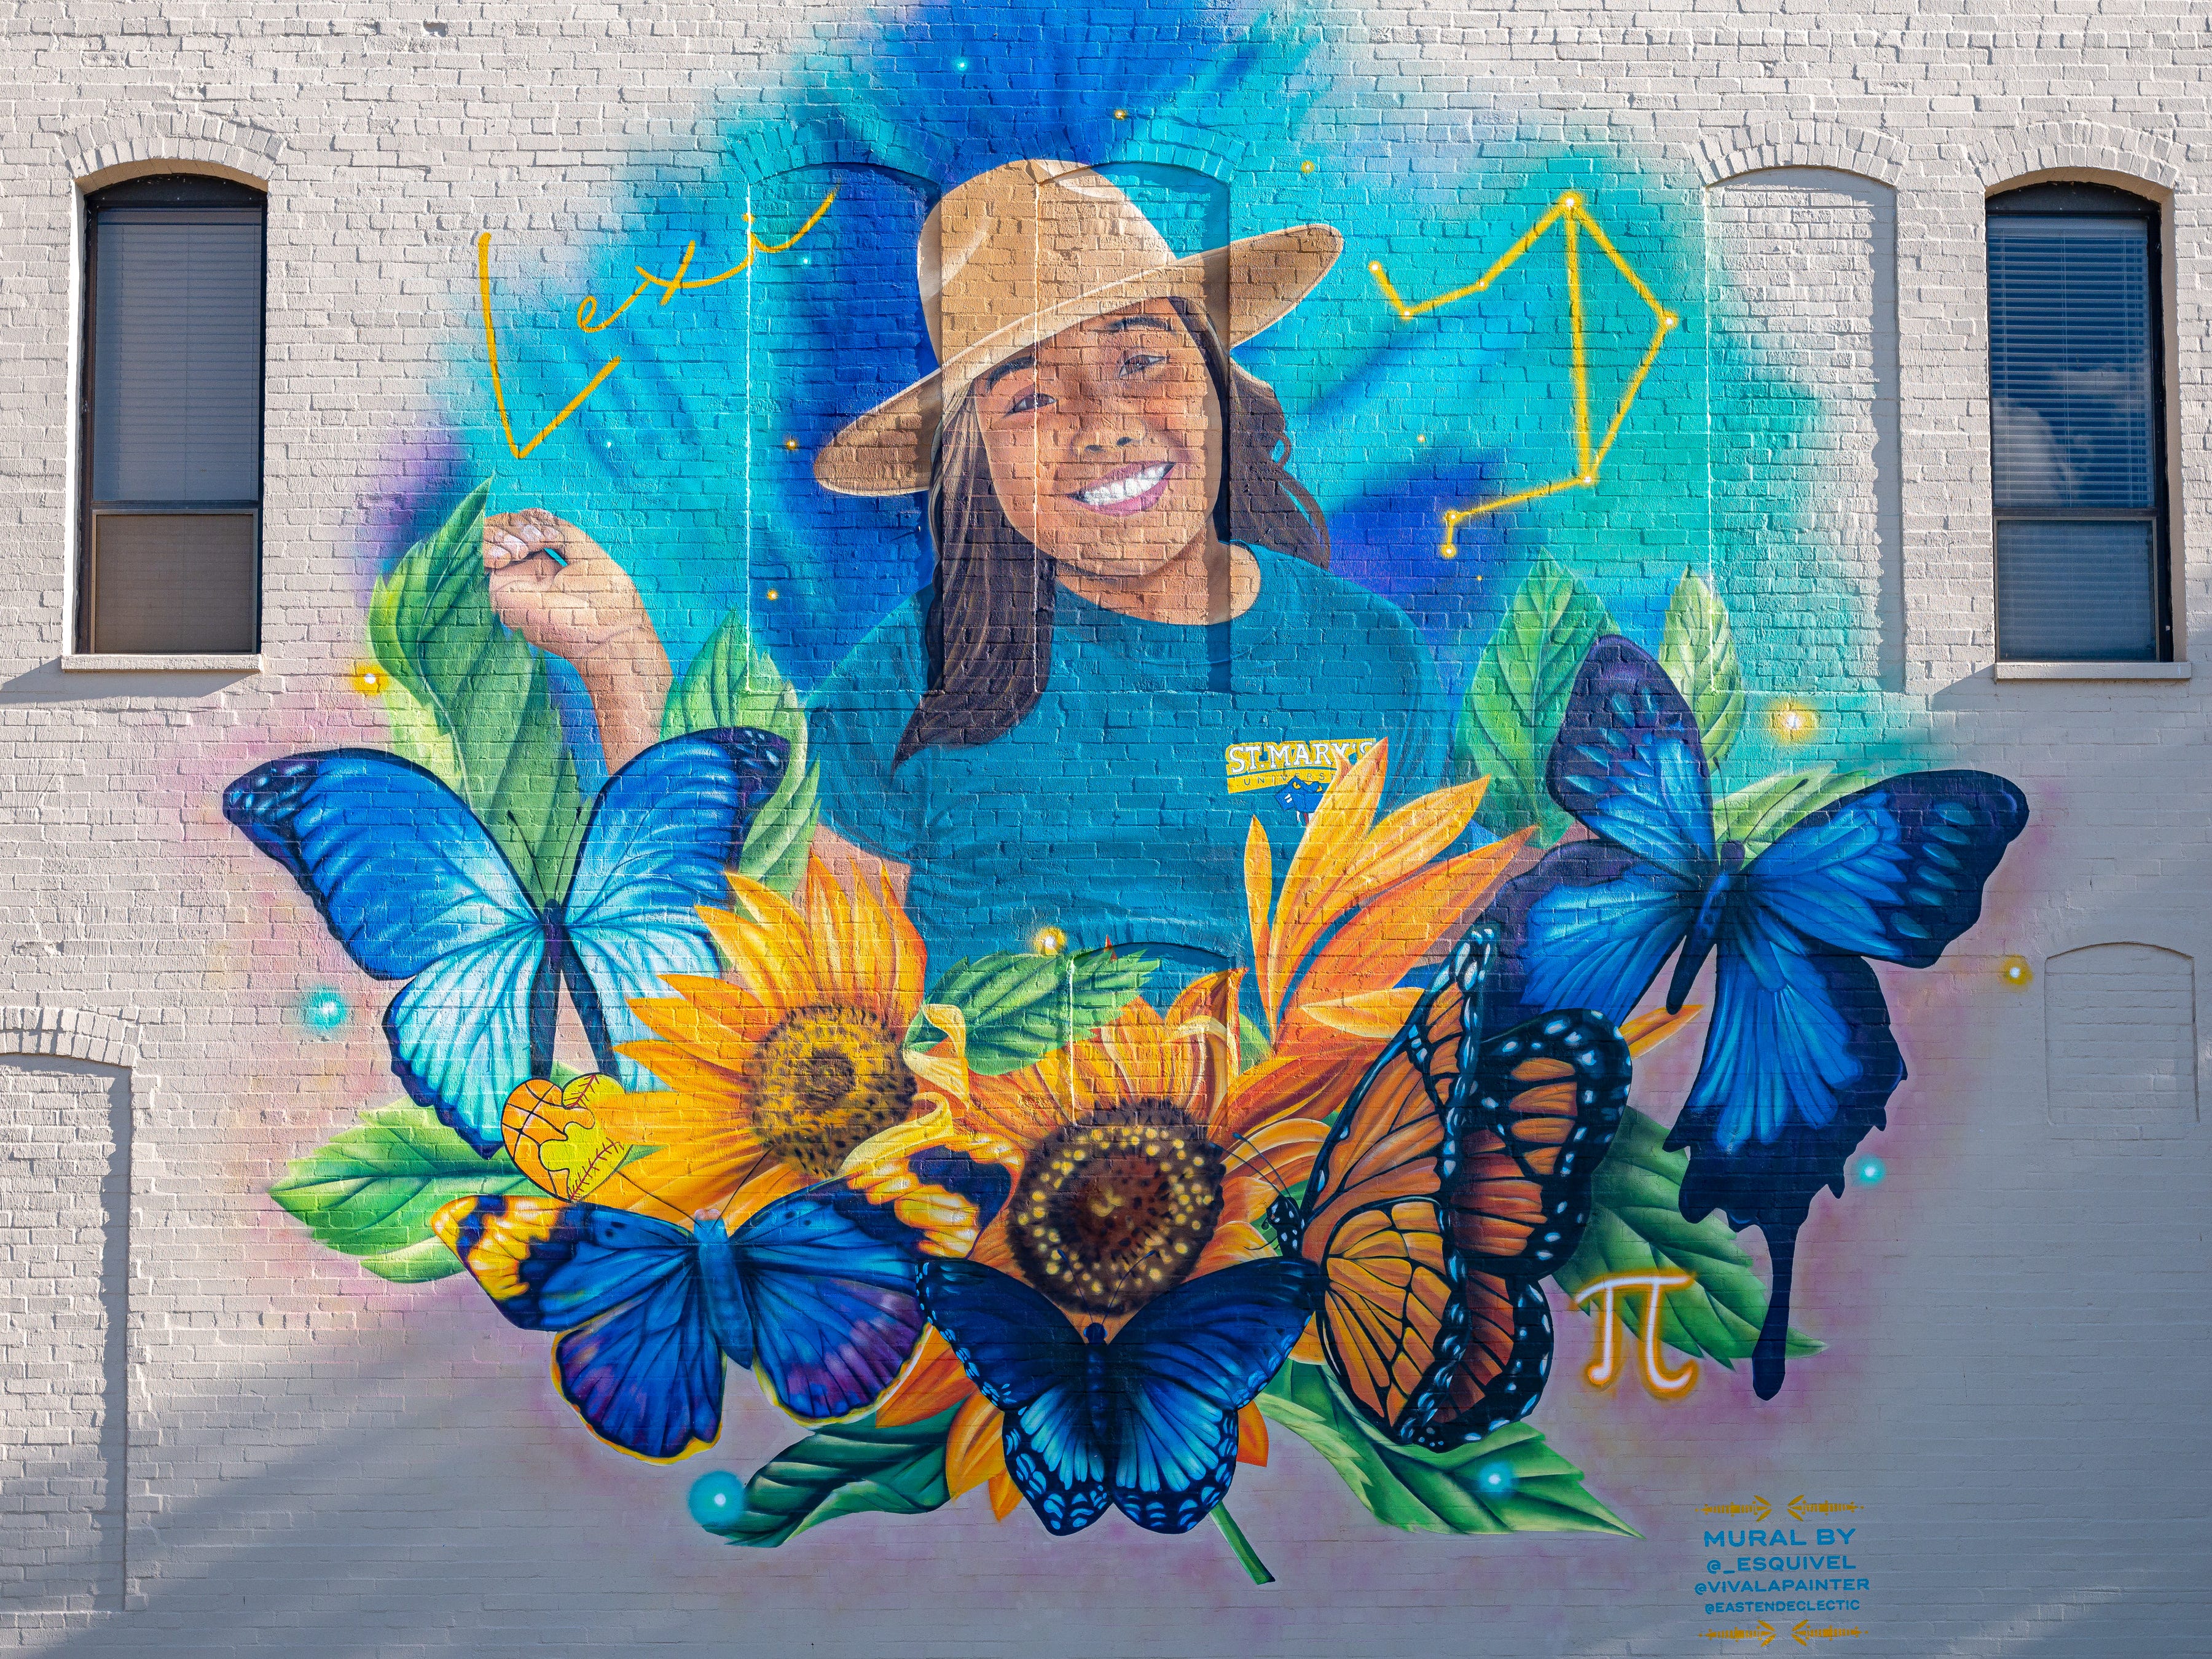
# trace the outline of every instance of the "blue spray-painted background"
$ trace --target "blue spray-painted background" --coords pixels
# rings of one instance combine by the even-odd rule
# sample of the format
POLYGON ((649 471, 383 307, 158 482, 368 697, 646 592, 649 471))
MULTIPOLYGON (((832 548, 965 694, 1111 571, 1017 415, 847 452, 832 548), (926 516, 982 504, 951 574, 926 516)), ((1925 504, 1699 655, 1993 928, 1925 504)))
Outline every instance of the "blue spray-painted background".
MULTIPOLYGON (((1547 551, 1601 592, 1620 627, 1650 645, 1680 572, 1704 573, 1732 606, 1750 684, 1816 701, 1861 757, 1895 741, 1903 722, 1879 694, 1875 596, 1851 589, 1804 532, 1807 471, 1784 467, 1729 479, 1729 521, 1760 531, 1716 538, 1711 481, 1717 443, 1778 451, 1819 423, 1813 394, 1761 365, 1743 337, 1711 330, 1702 192, 1697 181, 1589 134, 1525 124, 1509 108, 1468 113, 1366 81, 1328 16, 1253 20, 1191 5, 1084 11, 927 7, 847 25, 836 43, 732 93, 702 149, 639 155, 589 234, 558 240, 493 228, 491 286, 514 438, 523 445, 614 356, 622 361, 575 414, 519 460, 499 423, 478 318, 455 316, 438 462, 402 486, 413 514, 385 554, 426 532, 474 480, 495 474, 494 511, 541 505, 588 528, 637 581, 678 672, 732 606, 804 690, 929 572, 921 498, 838 498, 814 484, 811 457, 842 422, 933 368, 914 276, 916 232, 937 194, 999 162, 1030 155, 1103 165, 1182 252, 1278 226, 1318 219, 1345 233, 1346 253, 1311 298, 1237 356, 1282 396, 1296 452, 1290 465, 1328 514, 1337 572, 1400 604, 1427 638, 1455 700, 1529 562, 1547 551), (1557 228, 1486 292, 1405 322, 1368 274, 1377 261, 1408 301, 1467 286, 1571 189, 1680 325, 1656 358, 1593 490, 1577 489, 1461 526, 1456 558, 1439 557, 1440 514, 1574 471, 1566 270, 1557 228), (695 241, 690 281, 738 263, 748 223, 769 244, 795 232, 832 186, 836 201, 804 241, 712 288, 644 295, 612 325, 586 333, 575 319, 586 295, 601 325, 646 272, 669 276, 695 241), (1777 609, 1774 560, 1788 561, 1787 605, 1777 609)), ((1590 421, 1601 434, 1650 336, 1653 313, 1584 238, 1590 421)), ((1728 772, 1754 778, 1802 759, 1754 721, 1728 772)), ((572 728, 591 718, 565 666, 556 685, 572 728)))

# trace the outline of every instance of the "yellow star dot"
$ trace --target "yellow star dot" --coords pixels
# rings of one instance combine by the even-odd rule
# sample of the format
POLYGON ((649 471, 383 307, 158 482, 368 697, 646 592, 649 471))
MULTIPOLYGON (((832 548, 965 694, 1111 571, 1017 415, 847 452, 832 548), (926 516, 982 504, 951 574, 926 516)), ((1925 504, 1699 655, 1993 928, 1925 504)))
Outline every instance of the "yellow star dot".
POLYGON ((2034 976, 2033 969, 2025 958, 2017 955, 2009 955, 2001 959, 1999 965, 1999 976, 2005 984, 2014 988, 2024 988, 2032 982, 2034 976))
POLYGON ((1056 927, 1048 926, 1038 930, 1032 937, 1030 942, 1031 952, 1042 956, 1055 956, 1065 951, 1068 942, 1066 933, 1056 927))
POLYGON ((349 678, 354 689, 365 696, 380 696, 388 688, 388 678, 380 667, 370 663, 356 666, 349 678))
POLYGON ((1814 735, 1818 729, 1819 720, 1816 712, 1807 705, 1796 700, 1784 698, 1777 700, 1769 708, 1766 718, 1770 730, 1778 739, 1786 743, 1803 742, 1814 735))
POLYGON ((765 598, 769 601, 773 602, 780 599, 780 590, 771 586, 766 592, 765 598))
POLYGON ((1113 112, 1114 118, 1117 120, 1123 120, 1128 118, 1128 113, 1127 110, 1122 108, 1115 108, 1113 112))
POLYGON ((1300 167, 1301 174, 1312 174, 1316 170, 1316 163, 1310 160, 1301 161, 1300 167))
POLYGON ((795 452, 799 447, 799 441, 795 437, 787 436, 783 441, 783 446, 786 450, 795 452))

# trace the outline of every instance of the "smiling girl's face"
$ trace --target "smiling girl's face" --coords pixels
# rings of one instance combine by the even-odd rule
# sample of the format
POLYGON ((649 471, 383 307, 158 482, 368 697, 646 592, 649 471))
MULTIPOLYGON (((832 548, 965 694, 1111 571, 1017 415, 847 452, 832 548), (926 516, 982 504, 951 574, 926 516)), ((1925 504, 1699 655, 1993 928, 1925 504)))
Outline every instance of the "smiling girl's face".
POLYGON ((1141 580, 1194 547, 1210 546, 1223 459, 1221 407, 1199 346, 1165 301, 1151 301, 1076 325, 993 368, 976 381, 975 392, 994 494, 1015 529, 1060 564, 1106 582, 1141 580))

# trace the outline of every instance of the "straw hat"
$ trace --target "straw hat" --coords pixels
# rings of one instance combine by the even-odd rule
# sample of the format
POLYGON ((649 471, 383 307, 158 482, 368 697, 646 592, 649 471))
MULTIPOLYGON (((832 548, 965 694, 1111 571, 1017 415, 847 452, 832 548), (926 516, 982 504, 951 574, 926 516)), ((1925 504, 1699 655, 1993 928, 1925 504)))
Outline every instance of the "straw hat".
POLYGON ((1332 227, 1313 222, 1265 233, 1179 259, 1133 201, 1094 169, 1061 160, 1024 160, 1001 165, 962 184, 943 198, 925 222, 916 263, 926 319, 939 368, 843 428, 815 459, 815 477, 827 489, 851 495, 890 495, 928 489, 933 445, 941 411, 988 368, 1067 327, 1149 299, 1187 298, 1224 322, 1231 345, 1249 339, 1287 313, 1326 274, 1342 247, 1342 236, 1332 227))

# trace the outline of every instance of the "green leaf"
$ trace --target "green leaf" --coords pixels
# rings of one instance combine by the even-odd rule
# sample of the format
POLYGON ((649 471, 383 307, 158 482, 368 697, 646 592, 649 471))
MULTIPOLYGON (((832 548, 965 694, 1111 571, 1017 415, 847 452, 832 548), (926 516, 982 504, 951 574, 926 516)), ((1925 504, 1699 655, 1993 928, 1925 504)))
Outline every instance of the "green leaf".
POLYGON ((1657 661, 1687 702, 1698 722, 1709 763, 1717 769, 1740 730, 1747 704, 1727 609, 1711 587, 1700 577, 1686 570, 1673 595, 1665 622, 1657 661))
POLYGON ((458 792, 463 775, 454 745, 438 721, 434 711, 395 678, 388 680, 380 698, 389 727, 394 750, 403 757, 421 765, 458 792))
POLYGON ((500 621, 493 610, 480 549, 488 481, 471 492, 435 533, 409 550, 373 590, 369 610, 370 648, 408 701, 392 703, 394 737, 402 751, 447 779, 507 854, 529 891, 541 902, 564 892, 584 811, 574 764, 550 699, 544 658, 500 621))
POLYGON ((291 1161, 287 1176, 270 1187, 270 1196, 329 1249, 362 1259, 369 1271, 398 1282, 418 1282, 457 1272, 460 1264, 429 1230, 429 1218, 442 1204, 460 1197, 535 1190, 504 1151, 486 1159, 426 1108, 402 1103, 364 1110, 357 1125, 343 1131, 307 1158, 291 1161))
POLYGON ((362 1258, 362 1267, 370 1273, 394 1283, 410 1284, 435 1280, 461 1271, 461 1262, 442 1240, 433 1236, 400 1249, 362 1258))
POLYGON ((662 715, 661 735, 664 740, 696 731, 725 727, 749 727, 769 732, 799 746, 805 742, 805 718, 793 690, 767 652, 753 647, 744 614, 736 609, 728 613, 671 690, 662 715))
POLYGON ((1581 662, 1598 637, 1616 631, 1602 601, 1566 569, 1546 555, 1540 556, 1516 592, 1480 660, 1461 708, 1454 734, 1455 771, 1462 781, 1487 774, 1492 781, 1479 815, 1485 826, 1500 835, 1534 823, 1546 844, 1559 839, 1571 822, 1544 787, 1544 769, 1581 662))
MULTIPOLYGON (((1680 1187, 1689 1160, 1687 1152, 1664 1150, 1667 1127, 1632 1108, 1593 1182, 1593 1217, 1577 1254, 1553 1276, 1571 1294, 1604 1276, 1679 1268, 1694 1276, 1695 1285, 1662 1297, 1662 1340, 1686 1356, 1714 1358, 1728 1368, 1751 1354, 1767 1309, 1767 1288, 1718 1210, 1695 1224, 1684 1219, 1679 1207, 1680 1187)), ((1616 1308, 1630 1331, 1640 1334, 1644 1296, 1619 1297, 1616 1308)), ((1792 1357, 1820 1352, 1825 1345, 1792 1328, 1787 1351, 1792 1357)))
POLYGON ((757 813, 742 847, 738 866, 739 873, 758 881, 787 899, 794 896, 805 874, 806 862, 818 820, 819 764, 801 766, 805 752, 803 732, 777 789, 757 813))
POLYGON ((1746 860, 1757 857, 1796 823, 1817 810, 1876 781, 1872 774, 1856 770, 1837 773, 1832 767, 1825 765, 1794 773, 1771 776, 1721 798, 1714 805, 1716 841, 1742 842, 1746 860))
POLYGON ((735 1519, 708 1529, 733 1544, 774 1548, 802 1531, 842 1515, 873 1511, 909 1516, 935 1510, 949 1500, 945 1470, 946 1437, 957 1407, 923 1421, 895 1428, 878 1427, 872 1413, 818 1431, 789 1447, 755 1473, 746 1484, 744 1509, 735 1519))
POLYGON ((803 705, 768 653, 752 645, 744 614, 734 609, 726 616, 671 692, 662 714, 663 739, 700 730, 735 726, 763 730, 784 738, 791 748, 779 787, 756 814, 739 857, 738 872, 789 898, 805 876, 806 858, 818 820, 819 766, 808 764, 807 722, 803 705))
POLYGON ((1525 1423, 1509 1425, 1477 1442, 1443 1453, 1399 1444, 1372 1429, 1323 1368, 1292 1361, 1257 1396, 1262 1412, 1307 1441, 1334 1466, 1358 1498, 1384 1524, 1408 1530, 1462 1534, 1547 1531, 1600 1532, 1632 1537, 1640 1535, 1583 1489, 1582 1472, 1547 1447, 1540 1432, 1525 1423), (1484 1495, 1477 1482, 1481 1468, 1500 1459, 1516 1477, 1510 1496, 1484 1495))
MULTIPOLYGON (((1112 1020, 1138 994, 1155 964, 1139 955, 1119 956, 1103 948, 1055 956, 997 953, 957 963, 932 986, 925 1000, 959 1007, 967 1025, 967 1059, 971 1071, 997 1076, 1018 1069, 1054 1049, 1081 1039, 1112 1020)), ((941 1041, 942 1035, 919 1013, 907 1032, 907 1047, 941 1041)))

